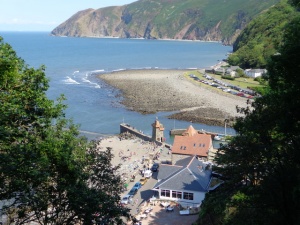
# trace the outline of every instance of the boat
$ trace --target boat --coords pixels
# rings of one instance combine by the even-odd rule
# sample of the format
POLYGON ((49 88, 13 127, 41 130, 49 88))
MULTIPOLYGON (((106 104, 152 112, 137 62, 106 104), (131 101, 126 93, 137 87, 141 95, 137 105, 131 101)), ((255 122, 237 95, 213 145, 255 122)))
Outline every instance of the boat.
POLYGON ((215 135, 213 139, 216 141, 221 141, 223 139, 218 135, 216 135, 216 137, 215 135))

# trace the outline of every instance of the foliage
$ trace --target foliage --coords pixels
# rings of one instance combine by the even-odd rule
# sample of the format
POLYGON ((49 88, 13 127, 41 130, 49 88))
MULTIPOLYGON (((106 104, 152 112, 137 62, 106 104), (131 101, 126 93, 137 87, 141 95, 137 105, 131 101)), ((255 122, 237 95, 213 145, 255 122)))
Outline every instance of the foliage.
POLYGON ((223 75, 222 78, 223 79, 231 80, 235 80, 235 78, 230 76, 231 75, 223 75))
POLYGON ((233 48, 234 53, 231 54, 228 58, 228 62, 232 65, 239 65, 240 67, 245 69, 250 68, 265 68, 270 57, 277 52, 278 48, 282 41, 282 31, 284 27, 296 14, 295 10, 284 0, 272 7, 268 10, 250 22, 242 32, 235 42, 233 48))
MULTIPOLYGON (((133 20, 130 26, 136 26, 142 23, 151 23, 156 29, 156 34, 162 34, 170 38, 174 37, 178 31, 185 29, 186 26, 189 26, 189 30, 185 38, 190 34, 194 32, 204 32, 215 27, 220 26, 219 28, 224 39, 228 39, 235 33, 236 29, 241 29, 245 23, 249 22, 256 14, 269 7, 273 4, 279 2, 272 0, 261 2, 252 1, 242 2, 239 0, 228 1, 224 2, 203 0, 201 1, 190 0, 186 1, 176 0, 169 1, 153 0, 152 1, 146 0, 142 0, 129 5, 128 6, 128 10, 132 16, 133 20), (220 25, 217 24, 222 21, 220 25)), ((161 39, 164 36, 160 36, 161 39)))
POLYGON ((78 137, 78 128, 70 121, 65 120, 63 111, 66 106, 62 104, 63 96, 55 103, 47 98, 48 80, 45 76, 45 66, 36 69, 30 68, 22 59, 18 58, 14 50, 0 38, 0 142, 0 201, 6 200, 4 208, 5 213, 9 215, 9 219, 13 219, 19 224, 34 222, 41 224, 73 224, 78 223, 91 224, 95 217, 96 212, 101 218, 112 224, 120 223, 120 216, 128 216, 128 210, 119 206, 119 196, 121 184, 120 177, 115 174, 118 167, 114 167, 110 164, 112 156, 111 151, 97 152, 95 144, 88 143, 86 139, 78 137))
POLYGON ((236 68, 237 77, 246 77, 246 74, 245 76, 244 70, 238 68, 237 70, 236 68))
POLYGON ((222 146, 218 152, 216 160, 218 165, 216 172, 221 173, 224 177, 228 178, 221 189, 208 195, 205 200, 199 224, 204 224, 210 217, 210 224, 265 224, 284 224, 295 225, 300 223, 300 160, 300 153, 299 149, 300 143, 300 115, 298 111, 300 104, 300 99, 296 96, 300 96, 300 78, 298 74, 300 67, 300 47, 299 43, 300 33, 300 15, 296 15, 285 28, 282 44, 279 49, 280 54, 273 55, 267 67, 269 74, 269 87, 266 94, 259 98, 252 104, 253 109, 240 109, 245 116, 238 118, 234 128, 237 130, 238 135, 231 140, 227 145, 222 146))

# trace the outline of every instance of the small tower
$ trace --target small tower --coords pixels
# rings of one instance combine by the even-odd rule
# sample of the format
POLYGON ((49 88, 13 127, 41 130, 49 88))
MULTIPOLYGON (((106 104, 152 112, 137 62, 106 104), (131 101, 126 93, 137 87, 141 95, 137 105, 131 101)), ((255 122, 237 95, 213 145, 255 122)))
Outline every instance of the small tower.
POLYGON ((158 121, 158 119, 157 117, 155 121, 152 125, 153 129, 152 127, 152 140, 155 141, 164 142, 164 128, 162 124, 158 121))

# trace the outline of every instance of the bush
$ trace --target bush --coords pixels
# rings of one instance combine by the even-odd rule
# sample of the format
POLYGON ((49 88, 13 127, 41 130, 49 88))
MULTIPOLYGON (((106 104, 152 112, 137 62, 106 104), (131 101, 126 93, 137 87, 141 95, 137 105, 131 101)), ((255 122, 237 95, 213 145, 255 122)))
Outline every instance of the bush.
POLYGON ((221 77, 224 79, 231 80, 235 80, 235 78, 228 75, 225 75, 221 77))

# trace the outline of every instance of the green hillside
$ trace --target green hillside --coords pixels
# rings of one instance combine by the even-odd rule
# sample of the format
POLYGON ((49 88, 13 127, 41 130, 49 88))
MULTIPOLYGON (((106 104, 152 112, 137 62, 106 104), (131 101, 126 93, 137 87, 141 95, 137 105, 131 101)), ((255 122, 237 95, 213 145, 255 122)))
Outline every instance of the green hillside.
POLYGON ((296 15, 296 11, 284 0, 260 15, 256 18, 250 22, 237 39, 233 46, 234 53, 229 56, 228 60, 230 64, 234 65, 238 65, 243 68, 265 68, 269 57, 277 52, 278 46, 282 41, 283 30, 286 24, 296 15))
POLYGON ((221 41, 225 44, 232 44, 243 28, 255 17, 260 13, 280 1, 278 0, 250 0, 246 1, 242 0, 177 0, 140 0, 124 6, 118 7, 110 7, 87 11, 81 11, 60 25, 52 31, 52 35, 64 36, 115 36, 129 38, 168 39, 182 39, 212 41, 221 41), (81 27, 80 31, 77 27, 81 27))

